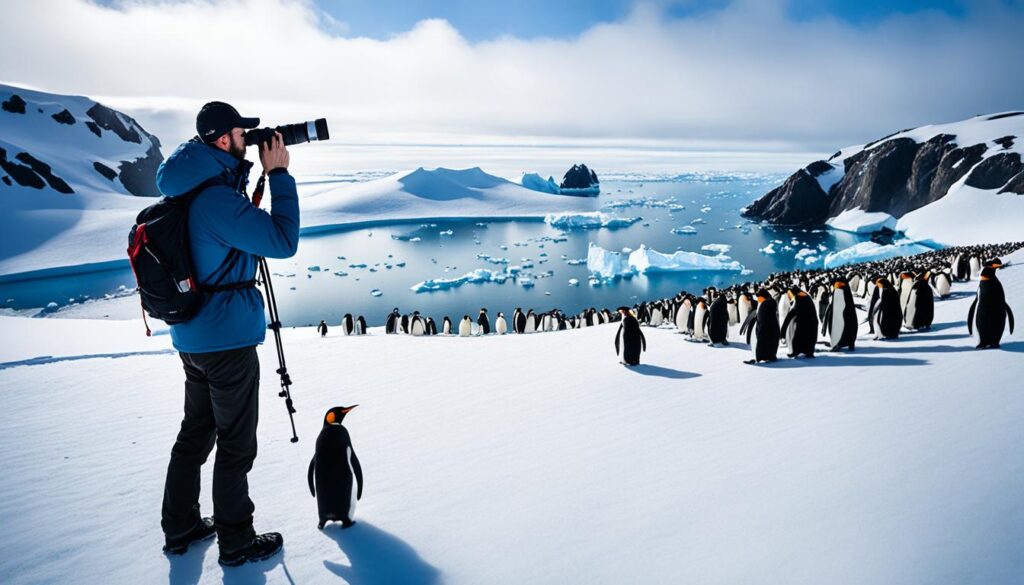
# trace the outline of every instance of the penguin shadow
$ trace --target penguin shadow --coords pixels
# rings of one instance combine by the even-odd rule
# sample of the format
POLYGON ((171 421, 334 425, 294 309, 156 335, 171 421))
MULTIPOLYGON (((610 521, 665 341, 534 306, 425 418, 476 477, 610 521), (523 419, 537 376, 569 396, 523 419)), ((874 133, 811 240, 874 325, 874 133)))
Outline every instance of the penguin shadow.
POLYGON ((774 369, 779 368, 793 368, 823 366, 828 367, 843 367, 898 366, 919 366, 929 364, 927 360, 915 358, 883 357, 856 355, 864 352, 859 347, 854 354, 845 351, 835 352, 816 352, 814 359, 804 357, 790 358, 780 356, 776 362, 759 363, 758 366, 774 369))
POLYGON ((202 575, 204 558, 211 545, 216 542, 216 538, 192 544, 187 552, 182 555, 175 555, 166 557, 169 562, 169 568, 168 581, 169 585, 195 585, 199 583, 202 575))
POLYGON ((340 549, 348 557, 350 565, 346 565, 328 560, 323 561, 324 566, 331 572, 353 585, 381 585, 390 584, 417 585, 432 585, 440 582, 440 571, 422 559, 410 545, 397 537, 361 519, 352 527, 343 530, 339 524, 329 524, 322 532, 336 541, 340 549))
POLYGON ((1024 341, 1013 341, 1015 342, 1002 343, 1000 347, 994 350, 996 351, 1001 350, 1016 353, 1024 353, 1024 341))
POLYGON ((966 327, 966 319, 961 321, 955 321, 939 323, 933 323, 931 327, 928 331, 940 331, 957 327, 966 327))
MULTIPOLYGON (((897 342, 883 347, 873 346, 869 347, 863 346, 858 346, 855 352, 861 354, 876 355, 908 353, 950 353, 969 352, 976 351, 973 346, 955 346, 947 345, 917 346, 901 345, 897 342)), ((957 336, 954 338, 962 338, 962 336, 957 336)))
POLYGON ((698 373, 682 371, 655 365, 645 364, 629 367, 630 370, 642 375, 651 376, 662 377, 670 379, 688 379, 702 376, 698 373))

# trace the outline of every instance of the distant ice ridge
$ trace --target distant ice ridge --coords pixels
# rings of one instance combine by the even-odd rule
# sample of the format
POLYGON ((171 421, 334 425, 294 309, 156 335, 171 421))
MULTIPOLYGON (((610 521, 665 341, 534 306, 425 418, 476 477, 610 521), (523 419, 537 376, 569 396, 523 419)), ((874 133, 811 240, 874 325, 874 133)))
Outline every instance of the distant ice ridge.
POLYGON ((852 263, 869 262, 933 251, 933 248, 920 243, 909 240, 901 240, 888 245, 879 244, 871 241, 863 242, 836 252, 828 254, 825 258, 823 266, 827 269, 852 263))
POLYGON ((638 217, 626 218, 615 217, 601 212, 586 212, 584 213, 550 213, 545 216, 545 222, 558 229, 575 229, 618 228, 627 227, 642 220, 638 217))
POLYGON ((420 282, 409 288, 415 293, 431 292, 456 288, 468 283, 476 283, 491 282, 504 283, 511 275, 504 271, 494 271, 486 269, 476 269, 460 277, 449 279, 431 279, 420 282))
POLYGON ((607 250, 591 242, 588 249, 587 267, 590 272, 605 279, 612 279, 618 277, 625 277, 652 272, 691 271, 713 270, 718 271, 741 271, 745 268, 739 263, 724 255, 710 256, 694 252, 682 251, 666 254, 653 250, 642 244, 639 248, 628 253, 607 250))
POLYGON ((527 173, 522 176, 521 183, 523 187, 535 191, 553 194, 561 194, 559 186, 551 176, 546 180, 536 173, 527 173))

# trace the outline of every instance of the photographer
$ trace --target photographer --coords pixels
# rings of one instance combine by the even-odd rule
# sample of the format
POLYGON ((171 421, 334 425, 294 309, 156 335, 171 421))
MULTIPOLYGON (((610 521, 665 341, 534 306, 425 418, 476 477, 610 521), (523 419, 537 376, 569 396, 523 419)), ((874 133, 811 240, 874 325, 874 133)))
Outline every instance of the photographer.
POLYGON ((197 192, 189 210, 188 239, 199 291, 207 287, 202 307, 192 319, 170 327, 173 346, 179 353, 185 372, 184 416, 168 465, 162 509, 162 525, 168 554, 183 554, 191 543, 218 535, 221 565, 234 566, 269 557, 280 550, 284 541, 279 533, 256 534, 253 527, 254 506, 249 497, 247 477, 257 453, 258 394, 260 374, 256 346, 264 341, 267 326, 262 295, 255 287, 257 257, 288 258, 296 254, 299 232, 299 209, 295 180, 288 174, 289 154, 279 133, 259 148, 259 157, 271 191, 271 209, 269 213, 254 206, 243 193, 252 163, 245 160, 245 130, 258 127, 259 118, 242 118, 234 107, 221 102, 210 102, 197 115, 198 136, 180 146, 158 169, 157 186, 167 198, 197 192), (199 505, 200 469, 216 442, 217 448, 213 480, 213 518, 202 518, 199 505))

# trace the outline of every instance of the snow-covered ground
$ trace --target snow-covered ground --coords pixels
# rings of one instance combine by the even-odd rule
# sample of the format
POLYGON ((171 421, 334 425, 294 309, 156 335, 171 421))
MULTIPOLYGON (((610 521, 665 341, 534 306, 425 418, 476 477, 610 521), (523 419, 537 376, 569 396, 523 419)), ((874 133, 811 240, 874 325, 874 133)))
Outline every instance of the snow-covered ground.
MULTIPOLYGON (((614 325, 555 333, 481 338, 384 336, 378 328, 365 337, 318 336, 312 328, 285 331, 285 346, 294 383, 299 444, 290 444, 287 417, 277 391, 273 345, 260 347, 263 370, 259 455, 250 477, 257 529, 284 533, 284 555, 242 569, 220 569, 215 544, 205 543, 172 560, 160 554, 159 510, 167 458, 181 417, 183 376, 166 334, 145 338, 141 322, 0 317, 0 440, 0 583, 339 583, 558 583, 1017 584, 1024 578, 1024 394, 1020 390, 1024 332, 1005 337, 1002 350, 975 351, 964 322, 977 282, 955 285, 953 298, 937 303, 935 330, 881 343, 862 335, 855 352, 755 367, 741 364, 750 354, 741 342, 717 349, 689 342, 671 329, 645 329, 649 348, 639 368, 624 369, 613 354, 614 325), (367 480, 354 528, 317 530, 315 505, 304 477, 322 415, 330 406, 360 404, 347 419, 367 480)), ((1024 253, 1018 251, 999 275, 1018 315, 1024 313, 1024 253)), ((203 472, 202 506, 210 513, 211 462, 203 472)))

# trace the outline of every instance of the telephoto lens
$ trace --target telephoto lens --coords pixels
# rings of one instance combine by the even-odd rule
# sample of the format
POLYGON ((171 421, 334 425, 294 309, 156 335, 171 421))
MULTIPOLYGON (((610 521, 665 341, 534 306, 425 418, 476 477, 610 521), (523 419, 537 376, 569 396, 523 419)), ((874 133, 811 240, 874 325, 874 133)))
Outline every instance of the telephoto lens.
POLYGON ((272 141, 275 131, 281 133, 285 145, 289 146, 314 141, 322 141, 330 139, 326 119, 321 118, 316 120, 302 123, 281 125, 275 128, 268 127, 249 130, 244 134, 245 146, 249 146, 272 141))

